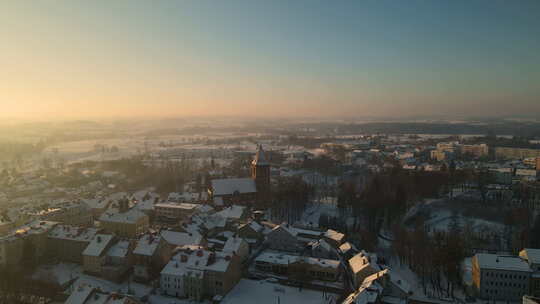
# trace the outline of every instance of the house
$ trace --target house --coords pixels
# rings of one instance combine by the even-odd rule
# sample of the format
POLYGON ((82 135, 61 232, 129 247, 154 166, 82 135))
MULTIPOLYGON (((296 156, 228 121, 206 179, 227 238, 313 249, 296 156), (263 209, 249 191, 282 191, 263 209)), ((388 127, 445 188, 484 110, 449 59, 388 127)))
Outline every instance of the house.
POLYGON ((48 253, 51 257, 61 261, 82 264, 83 260, 82 254, 94 237, 99 231, 99 229, 93 228, 88 228, 66 225, 56 225, 48 234, 47 243, 48 241, 48 253))
POLYGON ((130 270, 133 264, 133 245, 135 244, 127 240, 119 240, 108 249, 105 255, 105 262, 102 266, 101 278, 102 277, 110 281, 121 282, 126 273, 130 270))
POLYGON ((265 242, 270 249, 282 251, 294 252, 299 251, 302 247, 300 243, 297 238, 297 232, 295 228, 287 224, 280 224, 282 225, 275 226, 267 236, 265 242))
POLYGON ((354 256, 348 261, 349 263, 350 270, 352 274, 354 284, 358 288, 363 281, 368 277, 384 269, 381 266, 377 264, 377 256, 374 254, 369 254, 363 251, 354 256))
POLYGON ((325 259, 301 256, 265 251, 256 257, 254 262, 256 270, 267 273, 270 273, 291 278, 295 280, 301 280, 302 278, 308 280, 334 281, 338 280, 340 260, 325 259))
POLYGON ((343 243, 345 236, 344 234, 334 230, 330 229, 328 229, 323 235, 326 242, 333 246, 335 248, 337 248, 343 243))
POLYGON ((314 242, 310 243, 311 255, 311 256, 319 258, 333 259, 337 259, 338 257, 337 250, 324 239, 314 242))
POLYGON ((115 236, 111 234, 97 234, 92 240, 82 254, 83 258, 83 268, 85 272, 90 274, 101 275, 104 266, 106 262, 106 254, 109 248, 113 246, 115 242, 115 236))
POLYGON ((172 254, 172 247, 167 244, 163 237, 156 233, 148 233, 139 238, 133 251, 134 259, 134 280, 141 282, 146 282, 158 276, 159 273, 171 258, 172 254))
POLYGON ((154 205, 155 213, 157 220, 161 223, 174 225, 181 221, 185 220, 192 216, 198 209, 198 205, 189 203, 172 203, 159 203, 154 205))
POLYGON ((81 285, 75 289, 64 303, 67 304, 142 304, 139 300, 132 296, 128 295, 122 295, 115 293, 106 293, 101 291, 97 288, 89 285, 81 285))
POLYGON ((211 252, 200 248, 194 250, 190 247, 186 247, 179 250, 173 258, 164 268, 161 272, 160 283, 161 290, 167 295, 182 298, 186 297, 192 299, 200 300, 204 297, 224 296, 230 290, 234 287, 241 277, 241 270, 239 257, 233 254, 222 252, 211 252))
POLYGON ((21 266, 21 261, 24 255, 24 251, 30 248, 34 253, 35 261, 38 262, 44 261, 48 251, 47 240, 49 231, 59 224, 57 222, 41 221, 33 221, 25 225, 20 226, 12 231, 7 235, 3 237, 0 237, 0 266, 17 267, 21 266))
POLYGON ((249 250, 249 245, 245 240, 241 238, 236 236, 233 236, 228 238, 223 247, 222 252, 233 254, 237 255, 240 259, 241 262, 244 262, 249 256, 250 248, 249 250))
POLYGON ((108 233, 113 233, 120 237, 129 238, 137 238, 148 230, 149 226, 149 216, 135 208, 127 210, 126 201, 120 201, 121 206, 118 212, 111 212, 107 211, 100 216, 99 219, 101 227, 108 233))
POLYGON ((180 246, 195 245, 206 246, 207 241, 198 233, 185 232, 181 232, 169 230, 161 230, 161 236, 166 243, 173 248, 180 246))

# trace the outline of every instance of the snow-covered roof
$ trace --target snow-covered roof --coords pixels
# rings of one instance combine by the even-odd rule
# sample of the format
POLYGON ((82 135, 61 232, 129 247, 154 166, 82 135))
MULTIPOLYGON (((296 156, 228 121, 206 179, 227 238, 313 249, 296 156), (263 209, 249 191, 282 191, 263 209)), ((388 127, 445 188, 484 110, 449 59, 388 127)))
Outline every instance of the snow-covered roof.
POLYGON ((198 206, 197 204, 187 203, 178 203, 168 202, 166 203, 161 203, 155 204, 155 207, 158 208, 169 208, 187 210, 193 210, 197 208, 198 206))
POLYGON ((242 238, 236 237, 230 237, 226 241, 222 251, 224 252, 228 252, 232 253, 233 252, 238 253, 240 247, 243 242, 245 242, 242 238))
POLYGON ((83 255, 92 256, 100 256, 103 252, 105 249, 114 238, 114 236, 110 234, 97 234, 83 252, 83 255))
POLYGON ((181 276, 189 273, 190 271, 202 276, 202 271, 206 270, 220 272, 226 272, 229 266, 231 259, 231 255, 227 253, 213 252, 201 249, 197 249, 195 250, 185 250, 180 252, 173 257, 169 263, 165 266, 161 272, 161 275, 168 275, 181 276))
POLYGON ((341 245, 340 244, 339 251, 343 253, 347 253, 348 251, 352 249, 352 245, 348 242, 346 242, 341 245))
POLYGON ((361 252, 349 259, 349 264, 353 273, 357 273, 366 267, 367 267, 376 261, 376 255, 369 255, 365 252, 361 252))
POLYGON ((156 250, 161 240, 161 236, 158 235, 158 236, 150 234, 145 234, 139 239, 133 252, 134 254, 148 256, 152 256, 156 250))
POLYGON ((536 249, 526 248, 520 252, 520 256, 527 260, 529 263, 530 264, 540 264, 540 249, 536 249))
POLYGON ((274 232, 280 230, 286 231, 288 233, 295 237, 297 236, 298 232, 298 230, 291 226, 287 224, 281 224, 279 225, 278 225, 273 228, 272 227, 272 232, 274 232))
POLYGON ((125 223, 136 223, 140 218, 148 216, 146 214, 139 210, 134 208, 127 211, 123 213, 111 213, 107 211, 100 216, 99 220, 102 221, 110 222, 125 223))
POLYGON ((177 246, 192 245, 198 245, 201 243, 202 237, 200 234, 196 233, 177 232, 176 231, 165 230, 161 232, 161 235, 166 242, 173 245, 177 246))
POLYGON ((341 242, 345 236, 344 234, 334 230, 330 229, 328 229, 324 234, 325 237, 333 240, 339 242, 341 242))
POLYGON ((240 219, 244 212, 245 208, 244 206, 234 205, 231 206, 226 208, 214 214, 215 216, 219 216, 228 219, 240 219))
POLYGON ((129 251, 129 247, 130 245, 129 241, 123 240, 121 240, 114 245, 108 250, 107 255, 107 256, 114 257, 123 258, 127 256, 129 251))
POLYGON ((490 254, 480 253, 475 255, 476 260, 477 259, 479 267, 482 269, 486 269, 503 270, 512 271, 531 272, 529 265, 525 260, 519 257, 515 256, 505 256, 494 254, 490 254))
POLYGON ((68 225, 58 225, 49 232, 48 237, 52 238, 77 241, 85 241, 90 242, 97 233, 99 229, 93 228, 86 228, 68 225))
POLYGON ((83 285, 81 286, 80 286, 75 289, 64 303, 67 304, 84 304, 86 301, 90 296, 94 290, 94 287, 87 285, 83 285))
POLYGON ((280 253, 268 252, 263 252, 254 260, 257 262, 262 262, 271 264, 286 265, 293 263, 299 262, 303 262, 314 265, 317 265, 321 267, 338 268, 340 263, 339 260, 326 259, 292 255, 280 253))
POLYGON ((228 179, 215 179, 211 181, 212 185, 213 193, 214 196, 231 195, 237 192, 241 194, 248 193, 257 193, 255 182, 252 178, 230 178, 228 179))

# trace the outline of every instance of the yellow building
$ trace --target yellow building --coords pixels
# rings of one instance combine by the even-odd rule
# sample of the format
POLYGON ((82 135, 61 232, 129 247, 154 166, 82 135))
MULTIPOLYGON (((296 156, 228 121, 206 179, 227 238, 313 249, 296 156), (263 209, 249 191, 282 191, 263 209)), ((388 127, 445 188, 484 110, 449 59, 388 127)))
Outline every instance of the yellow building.
POLYGON ((137 238, 148 230, 149 226, 149 217, 141 211, 136 209, 131 209, 124 212, 112 213, 106 212, 100 216, 99 220, 101 226, 106 232, 115 234, 122 238, 137 238))

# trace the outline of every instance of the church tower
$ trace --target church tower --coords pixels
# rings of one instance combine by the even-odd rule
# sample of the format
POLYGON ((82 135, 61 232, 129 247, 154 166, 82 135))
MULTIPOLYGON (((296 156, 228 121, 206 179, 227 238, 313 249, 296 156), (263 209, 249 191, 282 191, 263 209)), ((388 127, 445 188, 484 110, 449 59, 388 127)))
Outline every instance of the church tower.
POLYGON ((266 159, 262 145, 259 145, 254 159, 251 164, 251 176, 255 183, 257 188, 257 192, 263 195, 267 195, 269 191, 270 187, 270 164, 266 159))

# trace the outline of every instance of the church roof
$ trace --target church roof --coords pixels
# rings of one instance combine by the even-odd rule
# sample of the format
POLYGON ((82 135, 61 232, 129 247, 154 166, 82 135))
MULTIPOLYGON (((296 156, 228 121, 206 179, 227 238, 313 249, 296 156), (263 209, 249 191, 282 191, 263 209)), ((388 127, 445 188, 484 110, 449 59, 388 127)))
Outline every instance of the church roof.
POLYGON ((234 194, 237 190, 239 194, 249 193, 253 193, 257 192, 255 182, 252 178, 229 178, 227 179, 215 179, 211 180, 213 192, 213 196, 230 195, 234 194))
POLYGON ((254 159, 252 162, 253 165, 269 165, 269 164, 266 159, 262 145, 258 145, 257 151, 254 159))

